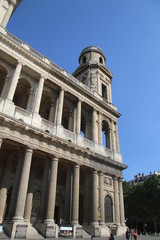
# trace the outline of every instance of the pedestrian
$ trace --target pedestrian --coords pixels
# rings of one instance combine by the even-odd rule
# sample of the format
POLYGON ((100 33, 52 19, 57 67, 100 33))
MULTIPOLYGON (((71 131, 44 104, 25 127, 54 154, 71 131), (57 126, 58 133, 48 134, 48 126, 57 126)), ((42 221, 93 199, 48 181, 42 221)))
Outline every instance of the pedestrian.
POLYGON ((112 233, 111 232, 109 239, 110 240, 114 240, 114 237, 112 233))
POLYGON ((136 229, 135 228, 133 232, 134 240, 138 240, 137 239, 138 234, 136 229))
POLYGON ((94 233, 92 233, 91 236, 91 240, 93 240, 94 236, 94 233))
POLYGON ((129 228, 127 228, 126 235, 126 240, 129 240, 130 238, 130 233, 129 228))

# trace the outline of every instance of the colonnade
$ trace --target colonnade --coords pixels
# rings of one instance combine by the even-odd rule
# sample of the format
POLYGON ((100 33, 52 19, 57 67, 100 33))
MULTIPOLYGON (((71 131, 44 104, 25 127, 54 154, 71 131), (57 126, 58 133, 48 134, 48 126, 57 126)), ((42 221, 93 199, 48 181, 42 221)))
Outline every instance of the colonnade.
MULTIPOLYGON (((88 138, 94 142, 102 145, 102 127, 104 122, 106 118, 99 110, 95 109, 91 106, 92 112, 91 124, 88 122, 84 123, 88 125, 86 125, 86 138, 88 138), (90 134, 88 129, 89 129, 92 128, 90 134)), ((19 80, 23 69, 23 63, 19 60, 14 72, 13 76, 11 79, 7 76, 2 92, 1 97, 9 101, 13 101, 17 86, 19 80)), ((62 125, 64 101, 65 90, 62 86, 59 92, 59 95, 56 101, 56 107, 54 103, 55 99, 51 104, 48 119, 48 121, 51 121, 58 125, 62 125), (55 118, 56 115, 56 120, 55 118)), ((29 98, 28 101, 27 107, 33 114, 39 114, 43 93, 46 77, 41 75, 39 79, 38 85, 34 94, 32 88, 30 93, 34 99, 29 98)), ((76 134, 81 134, 82 116, 82 105, 83 101, 79 98, 77 100, 77 104, 74 111, 71 109, 69 113, 68 120, 68 129, 76 134)), ((108 143, 106 147, 113 151, 119 152, 119 143, 117 123, 111 119, 107 119, 107 125, 108 125, 106 134, 107 134, 106 138, 108 143)))
MULTIPOLYGON (((34 150, 27 146, 23 151, 20 151, 13 185, 7 217, 5 220, 9 221, 11 220, 17 222, 30 222, 33 198, 33 193, 32 189, 35 176, 34 169, 31 169, 32 158, 34 150)), ((99 225, 105 225, 105 196, 106 194, 104 190, 104 174, 93 169, 89 169, 85 174, 83 203, 83 225, 90 225, 94 226, 99 225), (98 215, 98 209, 101 209, 101 217, 99 222, 98 215)), ((38 223, 54 223, 54 217, 56 202, 57 179, 58 169, 58 164, 59 160, 55 155, 49 158, 51 159, 46 159, 43 174, 43 178, 41 186, 41 193, 40 206, 38 214, 38 223)), ((75 225, 79 224, 79 207, 80 185, 80 164, 73 164, 68 167, 66 173, 64 210, 64 223, 75 225), (73 177, 71 181, 71 176, 73 177)), ((124 211, 123 198, 122 179, 115 177, 114 176, 113 181, 114 196, 112 197, 113 201, 113 212, 114 214, 113 219, 116 224, 120 225, 124 225, 124 211)), ((3 222, 7 193, 7 187, 9 184, 9 176, 11 169, 11 161, 9 158, 6 162, 1 181, 0 192, 0 222, 3 222)))

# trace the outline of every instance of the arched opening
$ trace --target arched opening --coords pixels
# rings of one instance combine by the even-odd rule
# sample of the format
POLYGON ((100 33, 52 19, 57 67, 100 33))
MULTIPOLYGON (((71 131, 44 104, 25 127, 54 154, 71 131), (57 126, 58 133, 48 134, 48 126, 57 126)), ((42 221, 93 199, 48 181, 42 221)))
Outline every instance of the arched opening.
POLYGON ((27 106, 30 94, 31 88, 31 87, 30 83, 26 80, 22 78, 20 78, 18 83, 17 86, 14 96, 13 101, 15 105, 20 107, 24 109, 27 109, 27 106))
POLYGON ((70 109, 67 103, 67 102, 64 101, 63 107, 62 122, 62 126, 66 129, 71 130, 71 126, 69 126, 70 111, 70 109))
POLYGON ((83 56, 82 62, 83 64, 86 63, 86 56, 83 56))
POLYGON ((7 70, 1 65, 0 66, 0 95, 2 98, 2 93, 5 82, 5 80, 8 74, 7 70))
POLYGON ((107 195, 105 198, 105 223, 109 223, 113 222, 113 203, 111 197, 107 195))
POLYGON ((99 63, 103 64, 103 60, 101 56, 99 59, 99 63))
POLYGON ((109 131, 110 133, 109 124, 105 121, 103 121, 102 124, 102 143, 104 146, 105 147, 109 149, 110 149, 110 136, 109 131))
POLYGON ((49 119, 49 115, 51 107, 52 100, 50 95, 49 92, 48 92, 44 90, 42 96, 40 107, 39 113, 41 116, 43 118, 47 120, 49 119))

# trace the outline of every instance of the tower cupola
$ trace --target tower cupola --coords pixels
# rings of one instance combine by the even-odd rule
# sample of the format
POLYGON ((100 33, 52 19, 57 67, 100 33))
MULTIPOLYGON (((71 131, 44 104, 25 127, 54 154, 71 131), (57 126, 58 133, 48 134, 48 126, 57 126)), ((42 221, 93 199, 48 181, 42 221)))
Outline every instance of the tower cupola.
POLYGON ((103 52, 100 48, 94 46, 90 46, 90 47, 85 48, 81 53, 79 57, 79 63, 80 65, 88 63, 97 63, 106 65, 105 64, 106 60, 105 56, 103 52))
POLYGON ((90 46, 86 48, 80 53, 79 60, 79 67, 74 71, 73 76, 77 78, 81 82, 86 85, 90 88, 94 95, 106 101, 112 103, 111 90, 112 74, 106 66, 106 58, 103 52, 99 47, 94 46, 90 46))

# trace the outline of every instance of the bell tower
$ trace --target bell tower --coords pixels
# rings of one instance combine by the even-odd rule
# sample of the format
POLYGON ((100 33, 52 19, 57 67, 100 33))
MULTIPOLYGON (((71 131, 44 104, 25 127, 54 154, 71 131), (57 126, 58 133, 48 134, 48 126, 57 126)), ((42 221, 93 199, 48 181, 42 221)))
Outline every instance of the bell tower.
POLYGON ((89 87, 93 93, 93 94, 102 99, 110 103, 112 103, 111 89, 112 76, 113 77, 111 72, 109 70, 105 65, 106 61, 106 58, 103 52, 99 47, 93 46, 89 46, 82 51, 79 57, 79 67, 74 71, 73 76, 80 80, 81 82, 89 87))
POLYGON ((7 28, 6 27, 11 16, 15 10, 21 2, 23 0, 1 0, 0 3, 0 24, 3 28, 7 28))

